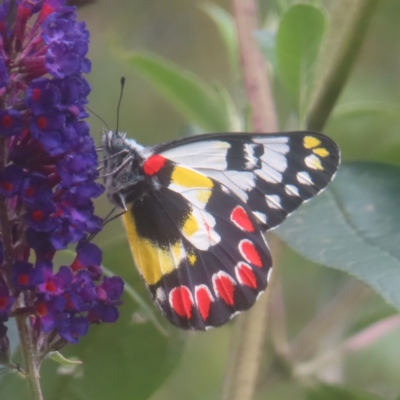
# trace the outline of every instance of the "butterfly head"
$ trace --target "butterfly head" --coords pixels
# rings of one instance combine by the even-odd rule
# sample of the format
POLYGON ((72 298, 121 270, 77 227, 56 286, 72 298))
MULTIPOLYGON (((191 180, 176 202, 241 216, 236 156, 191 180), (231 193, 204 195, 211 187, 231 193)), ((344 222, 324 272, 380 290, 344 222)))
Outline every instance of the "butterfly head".
POLYGON ((140 152, 143 147, 138 144, 132 139, 126 139, 126 133, 110 131, 103 131, 102 140, 102 144, 104 155, 103 163, 104 167, 104 181, 110 201, 119 207, 124 208, 124 191, 136 184, 140 179, 139 168, 140 162, 142 158, 140 152))
POLYGON ((121 152, 127 147, 125 140, 126 140, 126 133, 120 132, 109 131, 103 130, 102 139, 102 144, 106 157, 109 157, 121 152))

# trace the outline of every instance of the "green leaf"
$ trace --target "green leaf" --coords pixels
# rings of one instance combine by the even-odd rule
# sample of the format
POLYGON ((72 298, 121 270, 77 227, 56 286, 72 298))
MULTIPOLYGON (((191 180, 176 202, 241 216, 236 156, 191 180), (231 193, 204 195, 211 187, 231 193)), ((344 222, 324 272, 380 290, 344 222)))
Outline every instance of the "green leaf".
POLYGON ((277 232, 293 249, 305 257, 317 263, 349 273, 370 286, 390 304, 400 310, 400 209, 399 205, 400 193, 400 168, 383 164, 362 162, 345 164, 339 170, 336 178, 326 191, 311 202, 304 205, 287 220, 277 232))
MULTIPOLYGON (((115 324, 92 325, 87 336, 81 339, 79 345, 68 345, 61 351, 66 358, 77 358, 84 363, 72 369, 67 368, 63 365, 58 366, 49 360, 45 361, 41 369, 41 380, 45 400, 81 400, 85 399, 107 400, 115 398, 121 400, 145 400, 162 385, 179 361, 181 357, 186 336, 183 332, 170 327, 168 337, 163 335, 150 324, 135 324, 132 320, 132 311, 134 304, 130 299, 125 297, 124 304, 120 307, 121 317, 115 324)), ((10 400, 28 399, 25 382, 15 374, 7 374, 0 382, 0 389, 1 397, 10 400)))
POLYGON ((364 101, 340 104, 336 107, 326 126, 326 130, 337 142, 341 143, 343 158, 353 160, 364 160, 394 164, 400 165, 400 139, 399 135, 400 125, 400 108, 398 104, 387 102, 364 101))
POLYGON ((136 52, 126 54, 127 63, 131 66, 143 77, 149 81, 158 92, 190 121, 200 126, 206 131, 217 131, 221 132, 229 130, 229 123, 224 105, 217 91, 212 87, 192 73, 174 64, 159 57, 136 52))
POLYGON ((358 400, 383 400, 382 398, 370 393, 362 392, 358 390, 336 386, 329 385, 325 384, 319 384, 318 387, 312 389, 308 389, 306 395, 306 400, 358 400))
POLYGON ((216 25, 225 44, 229 54, 230 63, 234 71, 237 69, 239 57, 238 52, 237 36, 235 24, 234 20, 231 15, 222 8, 215 4, 211 3, 201 4, 201 8, 212 18, 216 25))
POLYGON ((62 355, 60 352, 56 351, 49 353, 49 354, 48 358, 60 364, 70 366, 81 365, 82 363, 82 361, 78 360, 74 357, 69 359, 62 355))
POLYGON ((321 9, 310 5, 302 4, 297 4, 289 8, 283 15, 279 25, 276 40, 276 49, 277 65, 282 82, 294 100, 301 121, 305 121, 304 120, 309 104, 314 81, 316 63, 324 34, 327 20, 325 12, 321 9))

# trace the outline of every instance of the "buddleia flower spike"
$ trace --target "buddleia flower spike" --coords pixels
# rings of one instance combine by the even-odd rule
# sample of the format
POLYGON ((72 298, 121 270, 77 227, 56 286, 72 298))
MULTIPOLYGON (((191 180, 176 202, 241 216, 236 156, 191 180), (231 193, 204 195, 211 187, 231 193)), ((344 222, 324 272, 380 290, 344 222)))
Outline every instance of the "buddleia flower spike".
POLYGON ((38 365, 50 351, 59 349, 68 342, 75 343, 88 332, 89 326, 94 323, 116 321, 119 314, 117 309, 123 289, 123 281, 118 277, 104 277, 100 266, 102 257, 101 249, 86 239, 90 235, 100 231, 103 221, 94 214, 93 199, 102 194, 104 188, 97 182, 97 156, 87 123, 85 107, 90 88, 83 75, 90 71, 91 65, 87 55, 90 35, 83 22, 76 21, 75 8, 65 6, 63 0, 21 0, 14 2, 6 0, 0 6, 0 225, 1 231, 0 254, 0 362, 10 365, 6 322, 13 317, 19 318, 19 326, 24 327, 35 350, 34 360, 38 365), (71 245, 76 248, 76 256, 72 263, 65 265, 55 263, 54 256, 71 245))

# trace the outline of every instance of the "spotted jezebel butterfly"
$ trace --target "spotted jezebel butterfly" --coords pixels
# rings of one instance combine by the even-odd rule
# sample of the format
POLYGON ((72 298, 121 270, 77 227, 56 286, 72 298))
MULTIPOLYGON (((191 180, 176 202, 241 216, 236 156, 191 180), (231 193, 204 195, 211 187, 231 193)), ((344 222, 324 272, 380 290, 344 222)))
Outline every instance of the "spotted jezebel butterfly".
POLYGON ((121 133, 109 131, 103 133, 102 141, 104 153, 105 183, 109 200, 124 211, 123 220, 136 265, 158 307, 173 324, 185 329, 203 330, 224 324, 241 311, 249 309, 266 287, 272 267, 271 255, 263 233, 277 226, 305 201, 317 195, 333 178, 340 162, 340 153, 336 144, 326 136, 312 132, 294 132, 271 134, 226 133, 193 136, 146 148, 121 133))

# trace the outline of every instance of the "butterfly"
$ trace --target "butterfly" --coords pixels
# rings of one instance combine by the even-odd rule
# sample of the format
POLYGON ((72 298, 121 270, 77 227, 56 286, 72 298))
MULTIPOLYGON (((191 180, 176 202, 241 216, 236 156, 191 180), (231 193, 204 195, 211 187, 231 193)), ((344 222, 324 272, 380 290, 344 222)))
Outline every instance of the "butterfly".
POLYGON ((102 143, 104 153, 105 183, 108 199, 124 212, 122 217, 135 263, 155 303, 170 322, 183 329, 203 330, 222 325, 241 312, 250 308, 266 288, 272 269, 272 259, 264 233, 282 223, 284 219, 304 202, 317 195, 333 179, 340 162, 340 149, 331 139, 319 133, 309 132, 294 132, 270 134, 230 133, 197 135, 145 148, 121 132, 103 131, 102 143))

